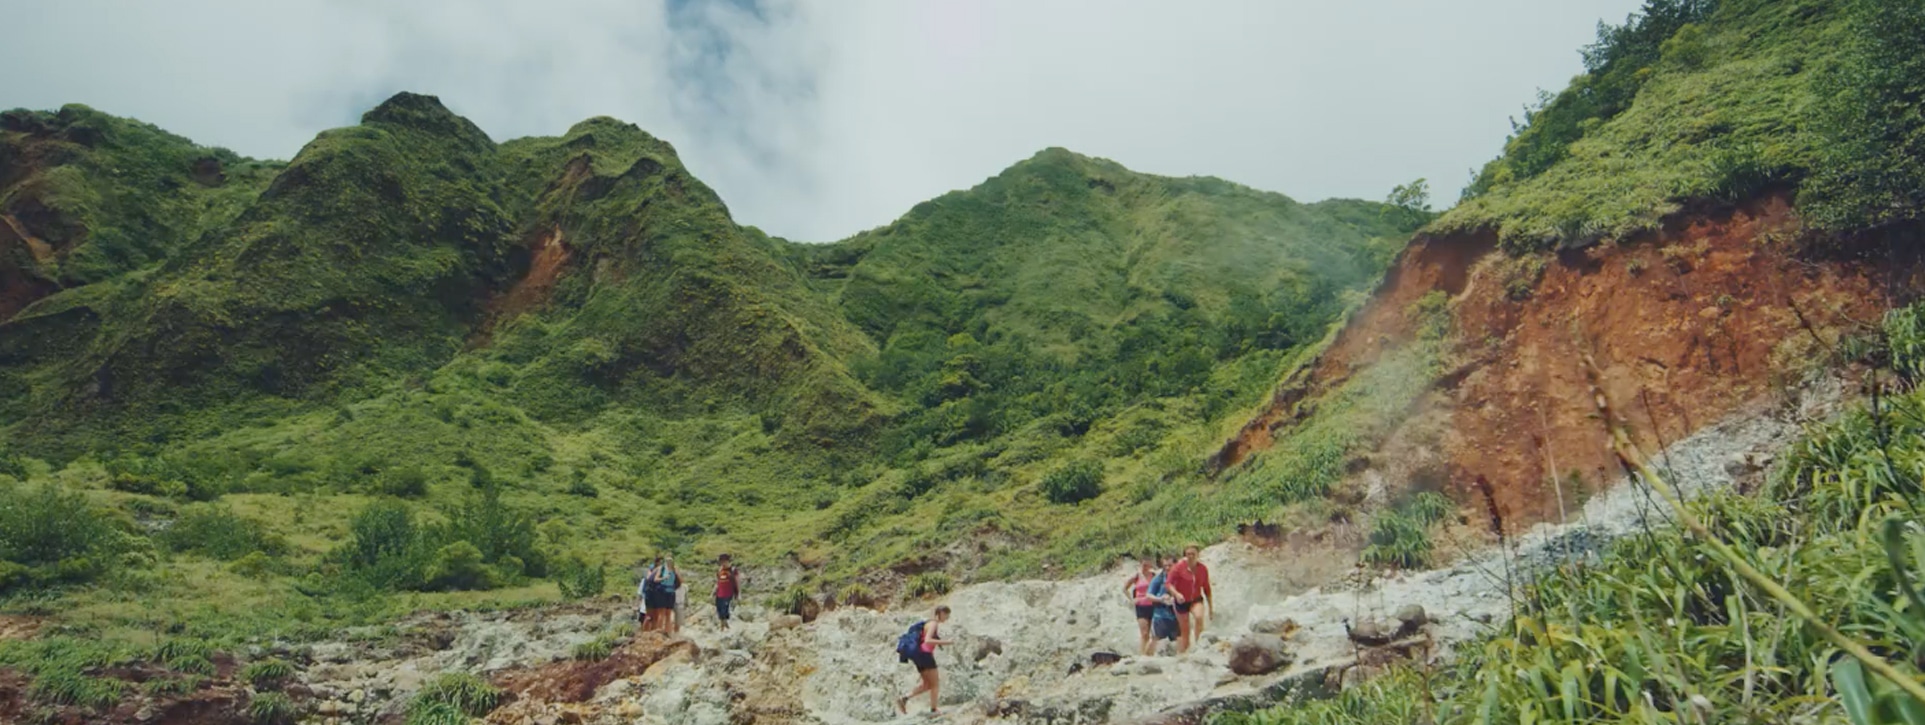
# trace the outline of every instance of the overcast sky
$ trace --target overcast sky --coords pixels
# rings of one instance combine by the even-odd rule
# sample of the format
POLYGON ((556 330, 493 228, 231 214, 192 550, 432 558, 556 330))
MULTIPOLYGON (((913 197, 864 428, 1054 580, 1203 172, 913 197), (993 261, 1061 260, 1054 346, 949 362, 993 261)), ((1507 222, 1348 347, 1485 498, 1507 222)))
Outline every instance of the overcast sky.
POLYGON ((580 118, 610 114, 671 141, 694 172, 718 190, 738 220, 793 239, 824 242, 888 222, 919 201, 974 184, 1047 146, 1061 146, 1156 174, 1217 176, 1309 201, 1332 197, 1382 198, 1394 184, 1428 176, 1441 202, 1453 201, 1471 169, 1497 154, 1515 116, 1540 88, 1558 90, 1581 68, 1577 49, 1592 39, 1599 19, 1621 22, 1639 0, 1258 0, 1187 2, 1032 0, 915 2, 911 0, 332 0, 126 0, 0 0, 11 29, 0 53, 0 107, 54 108, 71 101, 148 121, 198 141, 257 157, 290 158, 319 130, 354 123, 365 110, 400 89, 433 94, 498 139, 561 133, 580 118))

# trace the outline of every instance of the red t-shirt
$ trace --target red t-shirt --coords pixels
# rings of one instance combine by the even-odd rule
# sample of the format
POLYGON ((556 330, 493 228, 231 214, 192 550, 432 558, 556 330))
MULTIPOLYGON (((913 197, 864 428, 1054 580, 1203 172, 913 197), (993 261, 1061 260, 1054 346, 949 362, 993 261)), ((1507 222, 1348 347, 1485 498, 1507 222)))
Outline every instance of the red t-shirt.
POLYGON ((1197 600, 1199 593, 1199 584, 1197 574, 1192 568, 1188 560, 1184 560, 1171 567, 1167 576, 1167 583, 1170 589, 1179 594, 1184 602, 1193 602, 1197 600))
POLYGON ((1207 598, 1213 599, 1214 596, 1210 581, 1210 572, 1206 565, 1199 560, 1195 565, 1195 571, 1197 582, 1197 589, 1207 598))
POLYGON ((715 591, 715 597, 724 599, 735 597, 737 592, 736 573, 734 566, 721 567, 718 573, 715 591))

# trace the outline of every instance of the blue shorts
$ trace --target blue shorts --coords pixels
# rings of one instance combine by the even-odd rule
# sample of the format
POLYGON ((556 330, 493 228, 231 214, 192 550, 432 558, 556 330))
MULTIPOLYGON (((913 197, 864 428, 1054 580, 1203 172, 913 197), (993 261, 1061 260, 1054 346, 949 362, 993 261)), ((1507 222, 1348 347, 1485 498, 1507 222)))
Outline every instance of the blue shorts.
POLYGON ((715 599, 715 607, 718 618, 725 622, 729 620, 731 616, 733 597, 724 598, 719 597, 715 599))

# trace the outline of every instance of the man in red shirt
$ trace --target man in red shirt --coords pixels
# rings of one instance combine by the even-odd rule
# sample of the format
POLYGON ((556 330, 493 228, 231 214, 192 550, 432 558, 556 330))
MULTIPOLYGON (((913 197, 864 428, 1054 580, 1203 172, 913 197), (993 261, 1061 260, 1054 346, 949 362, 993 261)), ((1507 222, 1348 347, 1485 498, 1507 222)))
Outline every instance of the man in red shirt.
POLYGON ((719 556, 720 568, 717 575, 715 590, 715 606, 721 630, 728 631, 733 601, 739 592, 739 569, 732 563, 730 554, 724 553, 719 556))
POLYGON ((1191 556, 1197 547, 1191 546, 1186 551, 1186 557, 1181 559, 1169 569, 1166 579, 1167 587, 1175 599, 1178 629, 1177 652, 1180 655, 1187 652, 1192 640, 1191 613, 1193 607, 1200 595, 1200 588, 1196 569, 1198 565, 1191 556))
POLYGON ((1203 605, 1202 609, 1193 607, 1190 612, 1191 621, 1190 626, 1192 638, 1199 637, 1203 631, 1206 621, 1214 618, 1214 596, 1210 580, 1210 573, 1206 564, 1200 561, 1200 551, 1198 546, 1192 545, 1186 548, 1184 562, 1195 578, 1197 597, 1191 597, 1192 601, 1203 605))

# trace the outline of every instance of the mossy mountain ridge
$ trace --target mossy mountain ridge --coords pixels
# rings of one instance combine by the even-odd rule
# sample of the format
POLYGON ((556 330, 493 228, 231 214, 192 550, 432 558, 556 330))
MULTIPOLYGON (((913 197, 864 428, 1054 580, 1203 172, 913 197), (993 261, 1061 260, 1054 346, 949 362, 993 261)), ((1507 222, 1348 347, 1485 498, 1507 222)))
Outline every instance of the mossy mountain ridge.
POLYGON ((324 554, 369 495, 446 504, 481 486, 579 533, 553 537, 550 548, 626 558, 659 547, 836 562, 835 578, 906 561, 919 568, 984 565, 927 552, 988 531, 1027 550, 1003 567, 1086 566, 1154 534, 1173 541, 1188 529, 1116 527, 1150 513, 1165 483, 1192 475, 1217 427, 1259 398, 1291 356, 1319 338, 1419 222, 1367 201, 1306 204, 1218 180, 1140 175, 1113 163, 1051 148, 976 187, 923 203, 894 223, 833 244, 794 244, 736 224, 717 195, 688 172, 669 145, 619 120, 590 118, 559 137, 495 141, 430 96, 402 93, 366 113, 360 125, 324 132, 286 164, 252 161, 75 105, 54 113, 8 112, 0 176, 14 236, 0 239, 9 296, 21 301, 0 320, 0 425, 12 451, 55 469, 94 466, 128 499, 220 500, 268 519, 267 526, 324 554), (1096 486, 1065 501, 1039 493, 1038 482, 1067 461, 1099 460, 1096 486), (333 501, 292 522, 275 518, 288 496, 333 501), (1108 520, 1094 540, 1063 517, 1108 520), (60 250, 36 256, 29 237, 60 250))

